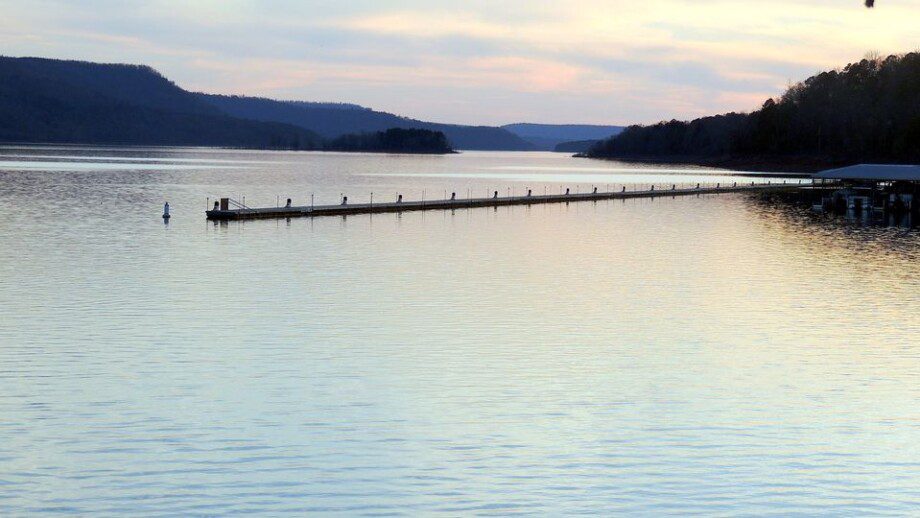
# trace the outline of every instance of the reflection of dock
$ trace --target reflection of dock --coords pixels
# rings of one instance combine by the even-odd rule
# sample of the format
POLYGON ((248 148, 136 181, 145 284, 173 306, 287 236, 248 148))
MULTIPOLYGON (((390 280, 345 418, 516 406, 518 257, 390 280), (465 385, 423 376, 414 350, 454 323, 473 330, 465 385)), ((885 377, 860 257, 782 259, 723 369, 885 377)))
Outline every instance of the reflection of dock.
POLYGON ((604 192, 572 193, 544 195, 529 195, 499 197, 497 191, 490 198, 457 198, 454 194, 451 199, 418 201, 403 201, 380 203, 346 203, 347 197, 339 205, 293 206, 262 208, 246 207, 228 198, 223 198, 214 210, 205 211, 207 218, 214 220, 232 220, 352 215, 429 210, 450 210, 481 207, 491 207, 621 199, 683 196, 757 192, 784 192, 812 186, 811 182, 805 183, 784 183, 749 184, 743 185, 734 184, 685 188, 678 188, 674 185, 661 188, 654 186, 647 190, 604 192))

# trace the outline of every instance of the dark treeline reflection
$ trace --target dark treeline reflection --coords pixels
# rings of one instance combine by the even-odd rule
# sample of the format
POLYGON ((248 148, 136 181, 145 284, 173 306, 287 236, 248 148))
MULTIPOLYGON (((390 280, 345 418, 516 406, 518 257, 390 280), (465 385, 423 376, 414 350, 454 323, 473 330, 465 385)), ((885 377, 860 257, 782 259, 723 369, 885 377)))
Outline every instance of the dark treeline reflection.
POLYGON ((914 162, 920 160, 920 53, 910 53, 905 55, 863 59, 840 70, 824 72, 792 86, 779 99, 768 99, 759 110, 749 114, 734 113, 702 118, 687 122, 674 120, 649 126, 632 126, 616 137, 600 142, 588 151, 588 156, 602 158, 684 156, 691 157, 744 156, 761 157, 805 157, 829 163, 867 161, 914 162))

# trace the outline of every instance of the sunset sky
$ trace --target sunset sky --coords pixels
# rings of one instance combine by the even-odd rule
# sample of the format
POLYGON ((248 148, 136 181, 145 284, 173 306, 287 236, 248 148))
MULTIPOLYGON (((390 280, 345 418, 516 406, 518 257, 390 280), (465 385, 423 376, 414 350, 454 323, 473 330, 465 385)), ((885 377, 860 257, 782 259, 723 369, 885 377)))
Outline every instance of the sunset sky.
POLYGON ((838 67, 874 51, 884 55, 915 50, 920 46, 920 0, 879 0, 874 9, 865 9, 862 0, 761 0, 533 1, 177 1, 0 2, 0 54, 149 64, 186 89, 289 99, 350 102, 421 119, 472 124, 499 124, 522 121, 621 124, 691 117, 727 111, 756 109, 767 97, 779 94, 787 84, 821 70, 838 67))

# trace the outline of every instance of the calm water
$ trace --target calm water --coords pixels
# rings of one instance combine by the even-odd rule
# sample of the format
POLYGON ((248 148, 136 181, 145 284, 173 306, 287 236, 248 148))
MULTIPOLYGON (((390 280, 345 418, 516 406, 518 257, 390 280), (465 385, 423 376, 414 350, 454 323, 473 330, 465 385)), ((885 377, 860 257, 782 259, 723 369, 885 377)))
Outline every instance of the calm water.
POLYGON ((445 190, 481 195, 491 190, 589 189, 591 185, 744 181, 696 169, 646 168, 536 153, 470 153, 438 158, 207 150, 4 147, 0 157, 0 514, 219 515, 239 513, 440 514, 578 513, 747 515, 752 514, 918 514, 920 498, 920 232, 866 227, 766 204, 745 195, 605 202, 217 225, 204 221, 205 204, 219 195, 245 196, 249 205, 275 205, 277 197, 331 204, 344 192, 351 200, 442 197, 445 190), (169 226, 159 218, 164 199, 173 205, 169 226))

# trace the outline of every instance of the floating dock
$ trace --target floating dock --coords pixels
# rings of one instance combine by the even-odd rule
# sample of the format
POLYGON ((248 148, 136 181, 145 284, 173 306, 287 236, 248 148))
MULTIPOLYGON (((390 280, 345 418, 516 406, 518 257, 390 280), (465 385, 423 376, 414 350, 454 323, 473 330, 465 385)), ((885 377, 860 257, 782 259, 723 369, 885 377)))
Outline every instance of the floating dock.
POLYGON ((457 198, 455 193, 450 199, 414 201, 401 201, 378 203, 347 203, 347 197, 338 205, 294 206, 251 208, 228 198, 221 198, 213 210, 206 210, 208 220, 235 220, 356 215, 431 210, 452 210, 468 208, 579 202, 619 199, 646 198, 757 192, 763 193, 792 191, 813 186, 809 183, 775 183, 740 185, 736 184, 685 188, 678 188, 674 185, 662 189, 654 187, 647 190, 623 190, 611 192, 594 192, 541 195, 535 195, 513 196, 499 197, 497 191, 490 198, 457 198))

